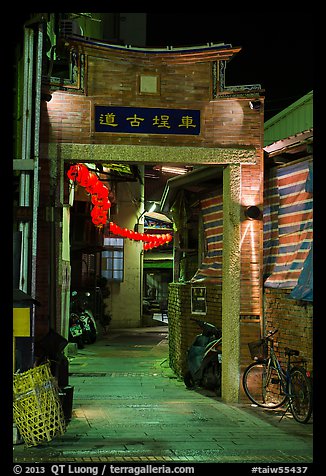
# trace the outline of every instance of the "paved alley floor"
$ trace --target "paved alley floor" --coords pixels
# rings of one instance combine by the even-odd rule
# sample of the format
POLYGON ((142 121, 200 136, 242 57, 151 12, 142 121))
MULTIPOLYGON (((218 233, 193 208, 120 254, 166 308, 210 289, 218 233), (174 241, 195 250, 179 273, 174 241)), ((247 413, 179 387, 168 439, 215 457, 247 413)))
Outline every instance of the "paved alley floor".
POLYGON ((69 384, 74 387, 73 408, 72 418, 64 435, 37 447, 27 448, 24 444, 14 445, 14 462, 72 462, 128 462, 205 463, 286 463, 292 465, 302 465, 313 462, 313 427, 312 420, 306 425, 298 423, 287 413, 280 422, 281 412, 270 412, 244 404, 227 405, 211 392, 202 390, 188 390, 181 379, 177 378, 168 365, 168 331, 166 326, 152 328, 121 330, 110 330, 108 335, 100 337, 97 342, 82 349, 69 362, 69 384))

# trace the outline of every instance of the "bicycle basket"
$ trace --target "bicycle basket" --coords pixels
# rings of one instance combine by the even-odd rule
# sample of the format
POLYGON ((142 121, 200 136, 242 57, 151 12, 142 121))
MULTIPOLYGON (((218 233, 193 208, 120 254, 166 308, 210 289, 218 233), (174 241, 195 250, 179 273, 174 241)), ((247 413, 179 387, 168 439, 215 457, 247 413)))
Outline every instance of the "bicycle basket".
POLYGON ((248 344, 249 349, 251 356, 252 360, 263 360, 267 358, 268 356, 268 345, 266 340, 262 339, 259 339, 261 340, 249 343, 248 344))

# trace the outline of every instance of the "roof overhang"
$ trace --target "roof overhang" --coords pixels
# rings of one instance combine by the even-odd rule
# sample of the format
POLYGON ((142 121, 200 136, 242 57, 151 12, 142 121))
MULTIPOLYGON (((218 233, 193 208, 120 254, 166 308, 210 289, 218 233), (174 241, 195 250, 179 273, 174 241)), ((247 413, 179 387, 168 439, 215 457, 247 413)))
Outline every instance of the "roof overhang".
POLYGON ((197 185, 201 183, 206 182, 209 180, 222 178, 223 172, 223 166, 210 166, 206 167, 199 167, 188 173, 170 178, 166 183, 162 196, 160 204, 160 209, 164 212, 168 212, 170 208, 175 200, 178 191, 191 185, 195 184, 197 185))
POLYGON ((140 60, 146 56, 149 61, 151 57, 155 63, 158 60, 167 64, 192 63, 207 61, 222 60, 228 61, 236 54, 241 51, 242 47, 234 47, 230 44, 220 43, 210 43, 202 45, 178 47, 168 46, 164 48, 136 47, 129 45, 121 45, 111 44, 94 39, 81 37, 77 35, 73 36, 65 37, 66 46, 70 44, 76 46, 81 45, 85 51, 86 49, 107 51, 111 56, 127 58, 131 60, 140 60))
POLYGON ((278 155, 284 152, 288 152, 291 149, 295 148, 300 145, 304 144, 308 144, 312 142, 313 138, 313 128, 310 129, 277 141, 263 148, 263 150, 267 153, 269 157, 274 157, 272 156, 278 155))

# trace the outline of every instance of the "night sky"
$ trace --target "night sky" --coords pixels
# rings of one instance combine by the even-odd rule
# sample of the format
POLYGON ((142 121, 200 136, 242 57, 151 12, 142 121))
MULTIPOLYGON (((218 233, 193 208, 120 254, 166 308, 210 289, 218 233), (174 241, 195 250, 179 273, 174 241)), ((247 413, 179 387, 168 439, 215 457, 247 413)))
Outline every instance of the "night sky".
MULTIPOLYGON (((148 46, 184 46, 201 45, 211 42, 215 43, 222 42, 243 48, 227 65, 226 72, 226 86, 246 84, 260 84, 265 91, 265 121, 313 89, 313 41, 312 37, 313 21, 312 14, 302 9, 302 13, 271 12, 267 10, 261 12, 242 14, 209 14, 205 13, 187 14, 179 14, 168 13, 164 14, 148 13, 147 22, 147 40, 148 46)), ((235 3, 231 8, 236 9, 235 3)))
MULTIPOLYGON (((157 47, 174 46, 193 46, 206 44, 210 42, 230 44, 234 47, 239 46, 243 49, 227 64, 226 73, 226 86, 246 84, 260 84, 265 91, 265 121, 310 91, 314 89, 313 68, 313 58, 315 46, 313 42, 314 31, 317 27, 313 14, 306 9, 299 8, 291 12, 264 9, 255 13, 239 13, 235 4, 230 4, 230 14, 204 13, 147 13, 147 46, 157 47)), ((29 14, 19 11, 14 14, 15 19, 11 24, 11 35, 7 37, 6 50, 10 49, 10 43, 14 51, 16 40, 21 34, 21 26, 29 14)))

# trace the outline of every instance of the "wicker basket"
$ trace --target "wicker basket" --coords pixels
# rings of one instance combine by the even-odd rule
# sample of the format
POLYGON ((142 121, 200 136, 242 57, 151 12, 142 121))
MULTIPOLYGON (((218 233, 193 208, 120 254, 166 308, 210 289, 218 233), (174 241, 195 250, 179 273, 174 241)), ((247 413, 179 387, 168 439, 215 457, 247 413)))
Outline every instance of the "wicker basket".
POLYGON ((22 373, 14 375, 13 394, 13 414, 16 425, 24 441, 27 446, 36 446, 43 442, 50 441, 56 436, 61 435, 65 432, 65 420, 56 382, 50 371, 50 364, 46 363, 22 373))
POLYGON ((249 343, 248 344, 249 349, 251 356, 251 358, 256 361, 259 360, 263 360, 267 358, 268 356, 268 345, 266 340, 262 339, 259 339, 261 340, 249 343))

